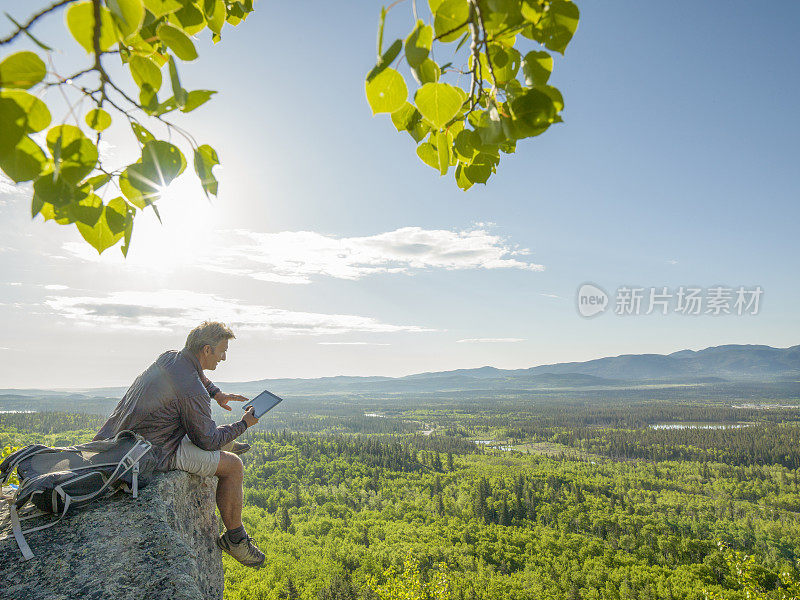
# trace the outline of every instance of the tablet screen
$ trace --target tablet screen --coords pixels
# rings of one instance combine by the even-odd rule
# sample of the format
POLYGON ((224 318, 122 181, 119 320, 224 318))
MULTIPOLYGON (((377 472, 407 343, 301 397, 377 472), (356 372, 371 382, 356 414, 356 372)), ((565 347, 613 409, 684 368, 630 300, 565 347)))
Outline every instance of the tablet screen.
POLYGON ((264 391, 244 405, 245 412, 250 406, 254 406, 254 417, 259 418, 282 401, 282 398, 266 390, 264 391))

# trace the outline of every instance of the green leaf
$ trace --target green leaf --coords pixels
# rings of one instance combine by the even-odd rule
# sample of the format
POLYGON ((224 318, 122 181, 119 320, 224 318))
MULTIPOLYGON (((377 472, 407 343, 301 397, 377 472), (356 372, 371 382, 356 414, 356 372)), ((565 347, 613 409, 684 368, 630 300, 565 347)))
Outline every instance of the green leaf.
POLYGON ((496 41, 500 35, 505 35, 519 25, 524 25, 525 21, 520 11, 520 4, 519 0, 491 0, 488 2, 481 2, 483 22, 489 40, 496 41))
POLYGON ((95 192, 105 186, 112 178, 110 175, 104 173, 99 175, 92 177, 85 181, 85 184, 88 184, 95 192))
POLYGON ((144 0, 145 7, 152 13, 154 17, 158 18, 168 14, 180 10, 185 4, 180 0, 144 0))
POLYGON ((47 106, 42 100, 23 90, 1 90, 0 95, 0 124, 6 125, 0 129, 4 133, 0 138, 5 136, 8 130, 13 135, 14 124, 22 129, 22 133, 32 133, 40 131, 47 127, 51 121, 51 115, 47 106))
POLYGON ((391 114, 392 121, 398 131, 407 131, 412 138, 418 143, 428 135, 431 131, 430 125, 425 122, 417 109, 409 102, 405 102, 401 108, 391 114))
POLYGON ((157 28, 156 33, 158 37, 180 59, 186 61, 194 61, 198 56, 196 49, 191 39, 181 30, 171 25, 163 23, 157 28))
POLYGON ((82 133, 78 127, 64 124, 53 127, 48 131, 46 139, 48 148, 53 155, 57 171, 64 180, 71 183, 76 183, 81 180, 93 170, 98 160, 98 150, 94 143, 82 133))
POLYGON ((455 179, 458 187, 465 191, 473 186, 473 182, 469 180, 464 171, 466 165, 463 163, 459 163, 456 168, 455 175, 455 179))
POLYGON ((493 155, 486 153, 479 153, 471 164, 464 167, 464 176, 470 181, 474 183, 486 183, 493 172, 497 160, 493 155))
POLYGON ((184 107, 187 99, 187 92, 182 87, 179 79, 176 65, 173 57, 170 55, 168 67, 174 99, 177 107, 184 107))
POLYGON ((503 129, 499 113, 496 108, 493 107, 483 111, 475 111, 470 114, 469 119, 479 137, 483 146, 501 143, 506 140, 506 135, 503 129))
POLYGON ((174 95, 163 102, 157 105, 155 109, 150 111, 153 115, 159 115, 159 116, 178 109, 179 107, 174 95))
POLYGON ((522 0, 520 7, 521 15, 528 21, 534 24, 538 23, 544 13, 544 5, 537 0, 522 0))
POLYGON ((440 175, 444 176, 447 172, 450 162, 450 152, 449 145, 446 133, 439 131, 436 136, 436 147, 437 151, 440 175))
POLYGON ((384 5, 381 9, 379 20, 378 32, 377 39, 377 56, 381 57, 383 53, 382 51, 383 37, 385 22, 387 11, 384 5))
POLYGON ((126 222, 131 210, 128 205, 122 197, 116 197, 107 203, 105 211, 105 215, 110 231, 115 234, 124 232, 126 226, 126 222))
MULTIPOLYGON (((93 4, 90 0, 74 4, 68 9, 66 16, 67 26, 75 40, 90 54, 94 54, 94 19, 93 4)), ((100 23, 101 31, 99 45, 101 51, 105 51, 111 48, 117 41, 114 23, 110 12, 107 8, 100 6, 101 19, 100 23)))
POLYGON ((132 215, 126 223, 126 227, 124 231, 124 237, 123 244, 121 247, 121 251, 124 257, 126 257, 129 250, 132 234, 133 225, 134 221, 132 215))
POLYGON ((434 83, 438 81, 441 74, 441 68, 431 59, 427 58, 416 68, 412 68, 412 72, 414 76, 420 84, 430 83, 434 83))
POLYGON ((46 74, 46 68, 44 63, 39 56, 32 52, 28 51, 18 52, 7 57, 0 63, 0 88, 15 88, 28 89, 42 81, 46 74))
POLYGON ((210 194, 217 195, 218 191, 218 182, 212 171, 214 166, 220 164, 216 151, 211 147, 207 145, 201 145, 195 150, 194 159, 194 167, 206 195, 210 194))
MULTIPOLYGON (((33 183, 34 193, 32 210, 40 209, 47 204, 57 207, 63 207, 79 201, 87 196, 90 186, 83 185, 79 188, 73 183, 66 181, 61 177, 57 176, 52 170, 48 170, 37 177, 33 183)), ((38 214, 37 210, 33 215, 38 214)))
POLYGON ((470 14, 470 9, 467 0, 446 0, 438 6, 434 12, 434 28, 437 39, 442 42, 450 42, 456 40, 463 34, 466 27, 466 22, 470 14))
POLYGON ((150 204, 158 199, 161 193, 161 189, 157 180, 157 174, 152 174, 140 163, 135 163, 128 166, 119 177, 119 185, 122 192, 129 201, 138 208, 143 209, 150 204))
POLYGON ((0 169, 11 179, 17 183, 24 181, 29 181, 39 176, 47 163, 47 158, 42 150, 31 138, 24 136, 11 151, 0 156, 0 169))
POLYGON ((397 71, 388 67, 371 81, 366 82, 365 86, 366 96, 372 110, 373 114, 385 112, 391 113, 402 107, 406 100, 408 95, 408 91, 404 80, 401 74, 397 71))
POLYGON ((108 128, 112 122, 111 116, 105 110, 99 109, 90 110, 85 119, 87 124, 93 129, 98 131, 102 131, 108 128))
POLYGON ((563 54, 567 46, 571 40, 577 28, 579 20, 579 10, 576 4, 567 0, 551 0, 549 7, 533 30, 533 38, 542 43, 549 49, 563 54))
POLYGON ((133 55, 128 64, 132 76, 138 87, 143 89, 145 84, 149 85, 153 93, 159 92, 162 84, 162 74, 160 69, 151 59, 143 57, 137 55, 133 55))
POLYGON ((556 118, 556 108, 550 96, 537 88, 527 90, 524 94, 516 97, 508 103, 512 118, 504 122, 506 129, 506 136, 517 139, 536 136, 544 132, 556 118))
POLYGON ((431 122, 436 129, 440 129, 458 113, 462 103, 462 97, 454 86, 444 83, 427 83, 416 92, 415 101, 418 109, 425 119, 431 122))
POLYGON ((431 27, 424 24, 423 20, 418 20, 414 29, 405 41, 405 53, 406 59, 410 67, 415 68, 419 66, 427 58, 432 46, 433 35, 433 31, 431 27))
POLYGON ((76 224, 78 230, 84 239, 101 254, 105 250, 114 245, 122 238, 124 232, 114 233, 111 229, 108 222, 109 207, 107 205, 93 227, 80 222, 76 224))
POLYGON ((223 0, 213 0, 210 2, 206 2, 207 6, 213 6, 212 11, 206 10, 206 16, 208 28, 215 34, 218 36, 220 34, 225 22, 226 12, 225 5, 223 0))
POLYGON ((531 51, 525 55, 523 62, 523 72, 525 76, 526 85, 531 86, 537 85, 538 86, 546 84, 552 72, 553 66, 553 59, 551 55, 543 51, 531 51))
POLYGON ((142 144, 146 144, 147 142, 154 141, 155 137, 144 127, 137 123, 131 121, 131 127, 138 141, 142 144))
POLYGON ((366 78, 366 82, 371 82, 376 76, 384 71, 396 58, 402 48, 402 43, 398 38, 380 58, 378 62, 368 74, 366 78))
POLYGON ((188 93, 185 103, 181 111, 185 113, 191 112, 205 103, 210 100, 213 95, 217 93, 216 91, 206 90, 193 90, 188 93))
POLYGON ((86 197, 66 207, 70 218, 70 222, 74 222, 81 223, 89 227, 94 227, 97 223, 103 212, 103 204, 101 198, 95 194, 91 194, 86 197))
POLYGON ((470 163, 478 153, 481 143, 480 136, 474 131, 465 128, 456 135, 454 147, 457 155, 460 160, 466 163, 470 163))
MULTIPOLYGON (((519 52, 513 48, 505 48, 499 44, 489 44, 489 56, 496 81, 499 85, 503 85, 507 82, 515 78, 520 66, 521 57, 519 52)), ((492 82, 492 72, 489 68, 489 63, 485 54, 481 52, 479 56, 482 68, 481 73, 484 80, 492 82)))
POLYGON ((206 21, 202 11, 193 4, 189 3, 180 10, 169 15, 169 21, 177 26, 189 35, 195 35, 204 29, 206 25, 206 21))
POLYGON ((166 186, 180 174, 186 167, 186 161, 181 151, 174 145, 165 141, 156 140, 147 143, 142 150, 142 165, 148 171, 152 181, 158 186, 166 186))
POLYGON ((142 0, 106 0, 107 4, 117 28, 125 39, 137 34, 143 23, 145 14, 145 9, 142 0))
POLYGON ((421 115, 411 103, 405 102, 402 107, 391 114, 391 119, 397 130, 398 131, 402 131, 407 130, 414 125, 417 121, 421 119, 421 115))
POLYGON ((6 96, 7 92, 0 92, 0 131, 3 133, 0 136, 0 157, 13 149, 26 133, 27 127, 27 116, 21 106, 13 99, 6 96))
POLYGON ((435 146, 428 142, 424 142, 418 145, 416 152, 419 158, 426 164, 438 171, 440 170, 438 152, 435 146))

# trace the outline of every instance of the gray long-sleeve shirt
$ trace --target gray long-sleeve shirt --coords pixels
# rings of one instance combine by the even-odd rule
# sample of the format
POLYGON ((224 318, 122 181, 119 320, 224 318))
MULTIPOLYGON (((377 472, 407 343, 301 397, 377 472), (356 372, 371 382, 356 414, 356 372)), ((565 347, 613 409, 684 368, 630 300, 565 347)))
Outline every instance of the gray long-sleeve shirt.
POLYGON ((220 390, 204 376, 198 360, 191 352, 185 349, 179 351, 166 351, 134 381, 94 439, 102 439, 112 437, 122 430, 131 430, 140 434, 161 452, 157 469, 163 471, 175 469, 175 454, 184 434, 198 447, 205 450, 217 450, 243 433, 248 426, 243 420, 227 425, 217 426, 211 417, 211 396, 220 390))

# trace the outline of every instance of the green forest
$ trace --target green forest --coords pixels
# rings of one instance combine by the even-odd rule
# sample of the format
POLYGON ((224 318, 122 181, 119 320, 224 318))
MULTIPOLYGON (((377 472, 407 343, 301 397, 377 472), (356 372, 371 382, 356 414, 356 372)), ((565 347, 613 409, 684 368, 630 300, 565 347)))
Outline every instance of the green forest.
MULTIPOLYGON (((272 415, 240 438, 253 446, 245 456, 245 527, 268 556, 264 567, 254 572, 224 556, 226 598, 331 600, 368 599, 578 599, 629 600, 731 598, 796 598, 800 532, 800 411, 781 400, 768 407, 732 407, 730 403, 649 401, 617 403, 556 402, 535 406, 521 398, 487 406, 470 402, 445 406, 410 401, 403 409, 375 411, 358 406, 325 411, 272 415)), ((101 415, 50 413, 0 414, 0 444, 17 447, 35 442, 61 446, 89 440, 105 419, 101 415)))

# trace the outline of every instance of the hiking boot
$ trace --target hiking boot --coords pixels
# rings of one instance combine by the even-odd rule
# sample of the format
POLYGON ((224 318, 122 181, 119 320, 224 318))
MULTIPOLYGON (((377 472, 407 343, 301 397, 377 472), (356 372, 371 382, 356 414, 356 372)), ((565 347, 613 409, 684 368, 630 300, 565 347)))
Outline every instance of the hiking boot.
POLYGON ((232 544, 225 533, 216 539, 216 543, 219 548, 230 555, 235 559, 245 566, 257 568, 261 567, 265 560, 265 556, 252 541, 252 537, 246 536, 242 541, 237 544, 232 544))
POLYGON ((235 454, 240 455, 246 452, 251 448, 250 444, 234 441, 231 443, 231 447, 229 451, 235 454))

